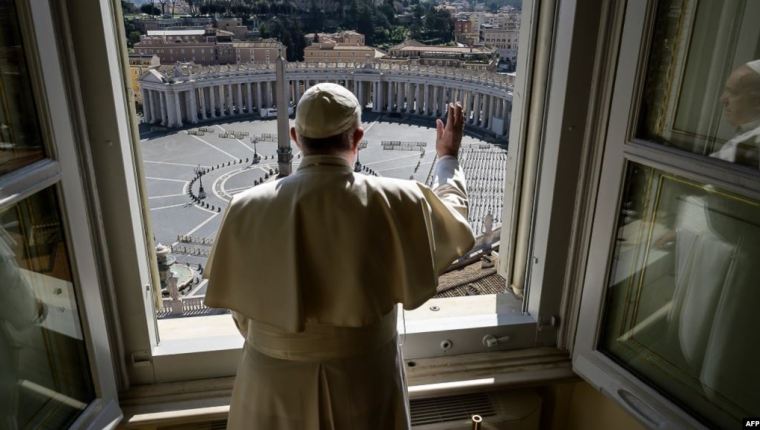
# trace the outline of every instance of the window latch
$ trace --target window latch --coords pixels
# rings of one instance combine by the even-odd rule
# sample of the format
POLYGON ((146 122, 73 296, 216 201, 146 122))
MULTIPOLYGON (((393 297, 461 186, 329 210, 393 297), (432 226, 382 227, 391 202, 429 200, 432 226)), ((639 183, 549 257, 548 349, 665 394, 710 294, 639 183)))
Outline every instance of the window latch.
POLYGON ((490 334, 488 334, 483 337, 482 341, 483 345, 489 348, 502 344, 506 343, 510 340, 510 336, 497 337, 490 334))

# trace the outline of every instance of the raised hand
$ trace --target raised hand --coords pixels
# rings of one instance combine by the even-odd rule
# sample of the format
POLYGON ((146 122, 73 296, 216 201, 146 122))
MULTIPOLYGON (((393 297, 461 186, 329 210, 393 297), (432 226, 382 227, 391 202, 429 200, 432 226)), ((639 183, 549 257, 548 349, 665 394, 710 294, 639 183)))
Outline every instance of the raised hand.
POLYGON ((439 119, 436 120, 436 150, 439 157, 447 155, 451 155, 457 158, 461 143, 464 126, 464 120, 463 109, 460 102, 447 104, 447 121, 444 127, 443 121, 439 119))

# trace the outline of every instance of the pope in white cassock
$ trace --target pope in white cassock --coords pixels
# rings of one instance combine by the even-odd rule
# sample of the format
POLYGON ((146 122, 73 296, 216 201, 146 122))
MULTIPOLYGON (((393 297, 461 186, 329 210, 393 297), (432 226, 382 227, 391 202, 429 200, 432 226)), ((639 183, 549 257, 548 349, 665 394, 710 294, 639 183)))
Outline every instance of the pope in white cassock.
POLYGON ((737 135, 723 144, 720 149, 710 156, 760 169, 760 60, 752 60, 733 70, 726 82, 721 98, 721 102, 724 108, 724 116, 731 125, 737 127, 737 135))
POLYGON ((205 273, 210 282, 205 300, 207 306, 232 309, 233 318, 246 340, 231 399, 228 429, 406 429, 410 427, 403 364, 397 342, 397 302, 407 309, 417 308, 436 293, 437 278, 453 260, 470 250, 475 240, 467 220, 468 204, 464 177, 457 160, 464 124, 461 105, 449 105, 447 122, 436 121, 436 161, 432 189, 419 182, 355 174, 353 168, 364 132, 360 123, 361 107, 353 93, 337 84, 318 84, 305 91, 298 105, 291 136, 305 156, 294 175, 255 187, 234 197, 227 210, 205 273))

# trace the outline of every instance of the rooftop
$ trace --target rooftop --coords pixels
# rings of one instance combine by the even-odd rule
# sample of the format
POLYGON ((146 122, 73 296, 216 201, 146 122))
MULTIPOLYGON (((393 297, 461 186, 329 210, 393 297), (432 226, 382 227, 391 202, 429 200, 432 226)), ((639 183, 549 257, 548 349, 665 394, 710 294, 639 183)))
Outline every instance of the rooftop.
POLYGON ((148 36, 201 36, 206 34, 206 30, 202 29, 183 29, 179 30, 148 30, 147 33, 148 36))

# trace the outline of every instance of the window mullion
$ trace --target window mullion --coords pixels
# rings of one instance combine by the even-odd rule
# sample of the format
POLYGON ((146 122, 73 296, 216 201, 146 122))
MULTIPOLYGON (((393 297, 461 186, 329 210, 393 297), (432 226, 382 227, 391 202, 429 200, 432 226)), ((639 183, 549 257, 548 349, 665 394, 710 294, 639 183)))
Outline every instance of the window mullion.
POLYGON ((20 201, 60 181, 61 177, 60 165, 56 160, 45 159, 0 177, 0 210, 14 205, 20 201))
POLYGON ((731 164, 718 159, 711 158, 658 144, 638 140, 634 140, 632 143, 625 145, 623 150, 625 159, 637 162, 663 171, 746 195, 753 198, 760 198, 760 171, 749 167, 731 164))

